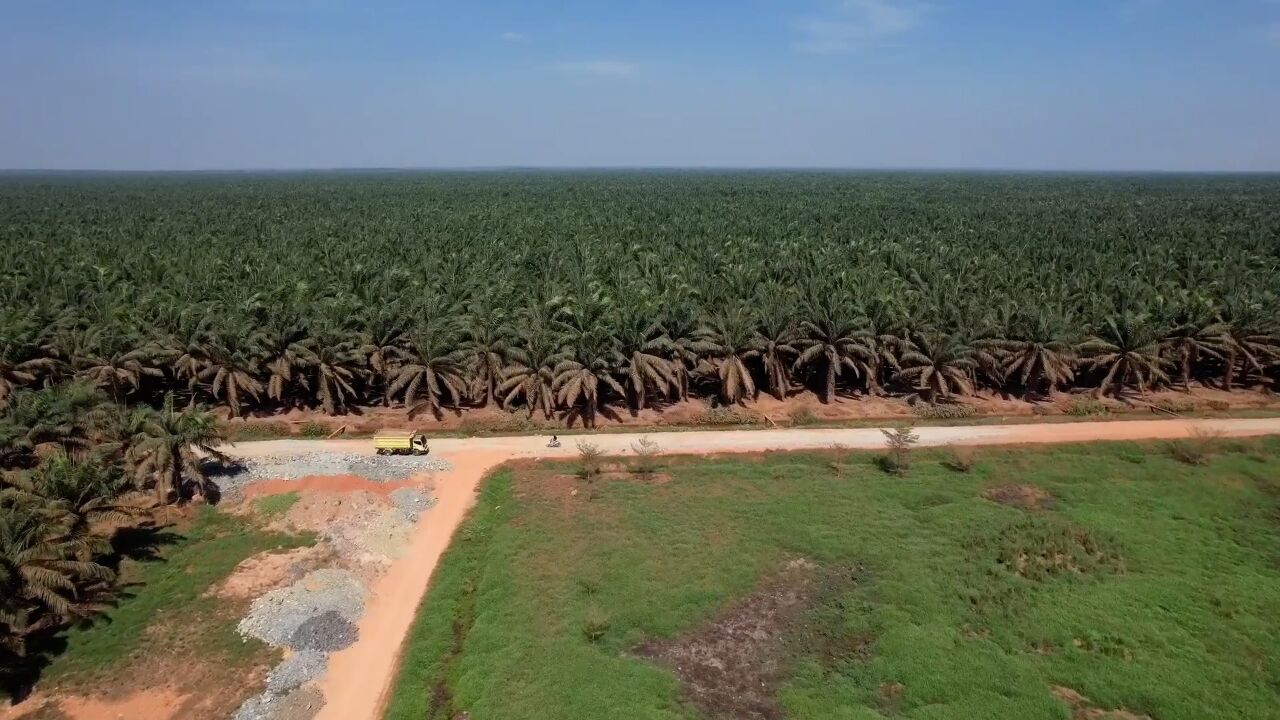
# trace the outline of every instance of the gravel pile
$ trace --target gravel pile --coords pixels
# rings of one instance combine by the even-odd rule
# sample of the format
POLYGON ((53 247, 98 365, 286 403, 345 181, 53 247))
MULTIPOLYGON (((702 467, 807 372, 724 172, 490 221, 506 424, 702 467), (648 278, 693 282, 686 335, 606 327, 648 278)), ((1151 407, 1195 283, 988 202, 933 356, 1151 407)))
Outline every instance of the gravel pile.
POLYGON ((289 637, 289 646, 299 650, 330 652, 346 648, 355 642, 358 633, 356 625, 335 611, 328 611, 304 621, 289 637))
POLYGON ((387 456, 329 452, 313 452, 294 455, 283 455, 242 460, 235 467, 221 468, 210 468, 210 475, 218 486, 223 497, 233 499, 239 496, 244 487, 256 482, 271 480, 295 480, 310 476, 354 475, 376 482, 392 482, 407 479, 416 474, 451 470, 451 466, 447 461, 427 456, 387 456))
POLYGON ((272 591, 254 600, 249 613, 239 624, 238 629, 242 635, 257 638, 275 647, 290 647, 293 636, 303 624, 315 617, 332 612, 352 624, 358 619, 362 610, 366 592, 356 577, 348 571, 337 569, 322 569, 311 572, 301 580, 287 587, 272 591))
POLYGON ((420 489, 410 487, 395 489, 389 494, 389 498, 393 505, 411 522, 415 522, 422 512, 430 508, 434 503, 435 499, 420 489))
POLYGON ((318 679, 326 669, 328 653, 316 650, 303 650, 292 654, 273 669, 267 677, 266 694, 283 695, 311 681, 318 679))

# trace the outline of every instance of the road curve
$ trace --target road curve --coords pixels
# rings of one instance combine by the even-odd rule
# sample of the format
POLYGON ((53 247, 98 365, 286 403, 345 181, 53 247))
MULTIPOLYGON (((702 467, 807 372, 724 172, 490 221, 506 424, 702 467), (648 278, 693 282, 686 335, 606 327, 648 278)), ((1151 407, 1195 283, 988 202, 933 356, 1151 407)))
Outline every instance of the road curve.
MULTIPOLYGON (((578 454, 577 442, 590 442, 609 454, 628 453, 643 434, 609 434, 564 437, 562 448, 548 448, 546 435, 463 439, 445 438, 431 440, 432 452, 452 462, 453 470, 436 475, 437 504, 418 525, 402 557, 376 582, 360 625, 357 643, 332 655, 320 686, 326 701, 316 720, 377 720, 382 714, 394 678, 400 650, 440 558, 475 499, 477 487, 486 472, 513 458, 570 458, 578 454)), ((1280 418, 1240 419, 1129 421, 935 427, 917 427, 921 446, 1038 444, 1120 440, 1172 439, 1189 436, 1198 431, 1234 437, 1280 434, 1280 418)), ((884 447, 884 438, 877 428, 669 432, 648 435, 664 454, 709 454, 832 448, 836 446, 867 449, 884 447)), ((241 443, 226 449, 231 455, 249 458, 317 451, 373 452, 372 439, 321 441, 289 439, 241 443)))

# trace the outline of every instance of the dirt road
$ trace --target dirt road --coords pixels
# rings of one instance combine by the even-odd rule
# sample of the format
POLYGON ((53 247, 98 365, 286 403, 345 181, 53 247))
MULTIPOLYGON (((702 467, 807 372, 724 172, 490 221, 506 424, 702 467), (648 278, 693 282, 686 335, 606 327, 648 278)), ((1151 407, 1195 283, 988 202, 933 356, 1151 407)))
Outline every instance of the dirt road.
MULTIPOLYGON (((333 654, 320 687, 327 701, 317 720, 374 720, 380 717, 394 674, 402 641, 407 634, 438 561, 474 501, 477 487, 485 472, 512 458, 575 457, 578 441, 589 441, 610 454, 628 453, 641 434, 604 434, 562 438, 562 448, 546 448, 547 436, 432 440, 432 451, 453 463, 453 470, 437 475, 438 505, 420 521, 406 551, 377 582, 359 627, 359 640, 347 649, 333 654)), ((1103 440, 1169 439, 1189 436, 1197 429, 1232 437, 1280 434, 1280 418, 1246 419, 1089 422, 1063 424, 943 427, 918 428, 921 446, 1032 444, 1080 442, 1103 440)), ((849 448, 882 448, 885 440, 877 428, 840 429, 676 432, 649 435, 664 454, 708 454, 830 448, 837 445, 849 448)), ((228 450, 234 455, 255 457, 323 450, 372 453, 372 440, 308 441, 302 439, 242 443, 228 450)))

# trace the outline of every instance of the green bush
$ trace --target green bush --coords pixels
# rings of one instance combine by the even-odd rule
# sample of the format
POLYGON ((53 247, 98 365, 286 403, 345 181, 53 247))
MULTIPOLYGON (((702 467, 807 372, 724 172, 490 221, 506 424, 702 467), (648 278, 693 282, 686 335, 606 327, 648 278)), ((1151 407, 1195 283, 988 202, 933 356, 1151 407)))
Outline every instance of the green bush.
POLYGON ((321 423, 313 422, 307 422, 302 424, 299 431, 299 435, 305 438, 314 439, 325 438, 332 432, 327 426, 321 423))
POLYGON ((1066 407, 1066 414, 1076 417, 1092 417, 1107 416, 1111 414, 1110 408, 1103 402, 1095 398, 1076 398, 1066 407))
POLYGON ((1168 413, 1181 414, 1194 412, 1197 408, 1195 401, 1189 398, 1162 398, 1151 404, 1154 409, 1168 413))
POLYGON ((694 419, 694 425, 713 426, 731 426, 754 425, 760 424, 762 420, 758 414, 737 406, 707 408, 694 419))
POLYGON ((590 642, 597 642, 604 637, 610 626, 609 616, 598 606, 593 604, 586 611, 582 624, 582 631, 585 638, 590 642))
POLYGON ((247 442, 291 437, 292 434, 288 425, 278 422, 264 424, 258 423, 241 423, 227 424, 226 429, 227 439, 232 442, 247 442))
POLYGON ((959 403, 936 404, 932 403, 914 405, 912 409, 914 415, 922 419, 939 420, 949 420, 970 418, 975 416, 979 413, 975 407, 959 403))
POLYGON ((498 416, 476 417, 469 417, 460 422, 459 429, 462 433, 471 435, 488 433, 509 434, 519 434, 535 432, 546 428, 548 424, 534 418, 526 413, 518 412, 498 416))
POLYGON ((1208 464, 1214 455, 1221 451, 1222 445, 1221 434, 1212 431, 1196 429, 1192 433, 1190 437, 1171 441, 1166 446, 1168 452, 1173 459, 1188 465, 1198 466, 1208 464))
POLYGON ((803 427, 817 424, 822 421, 811 408, 807 406, 803 406, 791 413, 789 417, 789 421, 792 426, 803 427))

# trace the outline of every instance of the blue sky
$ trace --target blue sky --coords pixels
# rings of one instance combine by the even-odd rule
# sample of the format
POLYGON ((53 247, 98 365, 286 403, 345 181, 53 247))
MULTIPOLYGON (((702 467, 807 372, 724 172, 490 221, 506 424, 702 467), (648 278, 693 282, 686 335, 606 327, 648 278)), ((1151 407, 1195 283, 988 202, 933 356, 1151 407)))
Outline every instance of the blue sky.
POLYGON ((647 2, 471 0, 226 0, 206 1, 0 0, 0 168, 170 169, 521 166, 775 166, 1059 169, 1280 170, 1280 0, 651 0, 647 2))

